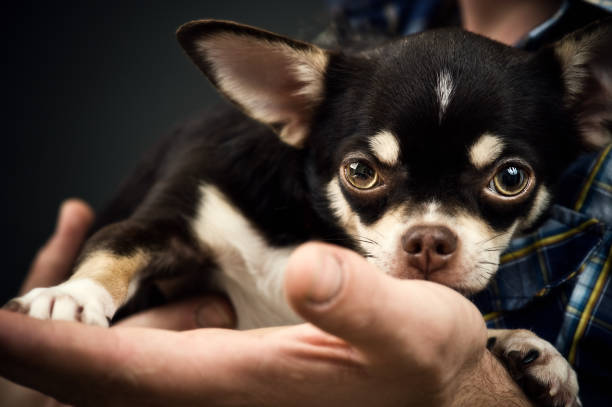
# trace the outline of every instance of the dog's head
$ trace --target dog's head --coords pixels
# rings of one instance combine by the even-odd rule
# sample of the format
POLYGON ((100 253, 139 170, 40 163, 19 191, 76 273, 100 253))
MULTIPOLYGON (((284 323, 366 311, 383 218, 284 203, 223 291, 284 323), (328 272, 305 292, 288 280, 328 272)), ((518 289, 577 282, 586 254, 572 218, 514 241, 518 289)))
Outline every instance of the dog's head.
POLYGON ((375 48, 355 53, 333 52, 244 25, 219 21, 196 21, 179 28, 178 37, 185 50, 219 90, 248 115, 270 126, 284 142, 302 149, 308 158, 305 170, 311 190, 329 217, 346 231, 360 251, 389 274, 404 278, 427 278, 470 294, 483 288, 497 269, 500 255, 513 236, 535 226, 548 209, 560 174, 583 148, 599 147, 610 140, 605 124, 611 121, 612 76, 597 68, 611 63, 612 24, 593 25, 537 53, 524 52, 460 30, 439 30, 398 39, 375 48))

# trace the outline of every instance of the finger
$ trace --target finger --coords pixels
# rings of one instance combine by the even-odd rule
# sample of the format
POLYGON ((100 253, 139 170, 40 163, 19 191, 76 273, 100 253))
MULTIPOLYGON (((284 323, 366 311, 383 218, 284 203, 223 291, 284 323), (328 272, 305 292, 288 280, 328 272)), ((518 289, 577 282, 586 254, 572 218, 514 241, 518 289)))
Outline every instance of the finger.
POLYGON ((474 341, 475 336, 484 345, 486 334, 482 317, 471 303, 449 288, 426 281, 394 279, 384 274, 358 254, 348 250, 324 244, 312 243, 301 246, 295 251, 288 263, 285 284, 288 300, 300 315, 326 331, 342 338, 361 349, 378 354, 387 354, 393 358, 405 353, 414 360, 426 362, 428 358, 433 359, 432 353, 444 351, 449 342, 461 349, 468 347, 460 341, 474 341))
POLYGON ((57 284, 65 279, 68 275, 94 218, 93 210, 85 202, 75 199, 71 199, 66 201, 61 205, 55 231, 43 248, 39 251, 33 263, 20 292, 24 293, 36 287, 44 287, 57 284))
POLYGON ((40 320, 0 310, 0 376, 50 395, 61 401, 77 405, 200 405, 205 396, 211 400, 222 400, 236 390, 236 383, 241 382, 240 364, 234 361, 240 351, 251 359, 249 365, 254 364, 259 354, 256 347, 264 341, 255 341, 238 331, 210 329, 194 330, 182 334, 165 330, 124 327, 109 329, 62 321, 40 320))
POLYGON ((0 374, 10 380, 66 401, 77 401, 69 398, 70 392, 75 387, 69 383, 80 377, 79 383, 84 385, 90 382, 101 365, 108 365, 112 359, 106 349, 114 345, 109 344, 109 335, 113 334, 112 330, 101 331, 88 326, 66 323, 55 323, 51 321, 42 321, 17 314, 0 311, 0 374), (100 350, 99 354, 86 351, 94 349, 100 350), (85 364, 91 365, 89 370, 85 364))
MULTIPOLYGON (((156 382, 144 379, 155 371, 159 373, 159 365, 169 365, 168 360, 186 350, 186 346, 173 343, 176 333, 159 330, 149 330, 138 328, 108 329, 61 321, 39 320, 17 314, 0 311, 0 361, 0 374, 10 380, 50 395, 61 401, 77 405, 114 405, 111 399, 125 397, 124 404, 135 394, 146 398, 153 382, 161 388, 161 378, 156 382), (164 347, 177 348, 173 353, 164 347)), ((167 374, 179 374, 167 366, 167 374)), ((177 365, 187 368, 180 360, 177 365)))
POLYGON ((132 315, 120 321, 116 326, 146 327, 179 331, 210 327, 234 329, 236 325, 236 317, 233 309, 227 298, 219 295, 210 295, 203 298, 194 298, 172 303, 132 315))

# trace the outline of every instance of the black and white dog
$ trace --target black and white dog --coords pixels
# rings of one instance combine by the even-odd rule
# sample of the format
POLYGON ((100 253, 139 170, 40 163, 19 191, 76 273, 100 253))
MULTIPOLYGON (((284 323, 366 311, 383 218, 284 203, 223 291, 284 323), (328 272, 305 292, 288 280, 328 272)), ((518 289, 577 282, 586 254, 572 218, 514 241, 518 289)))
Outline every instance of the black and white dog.
MULTIPOLYGON (((500 256, 512 237, 538 226, 556 192, 559 175, 582 150, 607 143, 609 134, 598 124, 611 120, 610 101, 596 92, 612 88, 611 79, 596 68, 610 62, 611 22, 594 25, 536 53, 527 53, 457 29, 426 32, 355 51, 330 51, 255 28, 229 22, 208 20, 188 23, 178 30, 178 39, 192 60, 236 107, 217 112, 182 127, 159 145, 122 189, 105 216, 105 225, 88 240, 72 277, 60 286, 36 289, 10 302, 7 307, 40 318, 80 321, 105 327, 116 312, 151 281, 159 281, 166 294, 185 291, 194 277, 205 280, 206 287, 225 291, 233 302, 241 329, 301 322, 283 298, 283 276, 288 257, 297 245, 313 239, 339 244, 360 252, 384 272, 400 278, 428 279, 470 294, 483 289, 497 270, 500 256)), ((513 349, 529 355, 523 371, 552 404, 579 405, 577 381, 573 370, 551 345, 525 330, 491 333, 498 339, 492 349, 502 359, 513 349)))

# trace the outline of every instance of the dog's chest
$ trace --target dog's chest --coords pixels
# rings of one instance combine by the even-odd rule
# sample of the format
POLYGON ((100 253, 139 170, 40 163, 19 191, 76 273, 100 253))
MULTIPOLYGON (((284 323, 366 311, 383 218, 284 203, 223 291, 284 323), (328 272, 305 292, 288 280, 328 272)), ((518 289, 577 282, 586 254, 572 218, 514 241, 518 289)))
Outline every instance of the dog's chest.
POLYGON ((200 200, 197 212, 192 225, 194 231, 205 251, 210 252, 217 266, 216 274, 214 279, 217 287, 228 294, 234 306, 238 319, 238 329, 246 329, 297 323, 302 321, 288 305, 285 299, 283 286, 284 274, 288 258, 295 247, 291 246, 279 248, 269 246, 252 224, 229 200, 217 187, 209 184, 200 186, 200 200))

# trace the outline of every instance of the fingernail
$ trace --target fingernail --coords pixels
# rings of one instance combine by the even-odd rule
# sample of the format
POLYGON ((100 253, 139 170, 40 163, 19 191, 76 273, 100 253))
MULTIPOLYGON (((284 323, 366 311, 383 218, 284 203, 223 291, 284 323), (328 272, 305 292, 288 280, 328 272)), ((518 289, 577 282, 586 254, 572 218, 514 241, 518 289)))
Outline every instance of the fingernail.
POLYGON ((200 327, 234 328, 235 322, 229 314, 229 310, 225 307, 216 301, 206 301, 196 309, 195 314, 196 325, 200 327))
POLYGON ((320 259, 319 266, 313 273, 310 286, 307 297, 310 302, 317 303, 323 303, 329 301, 337 295, 341 287, 343 279, 343 273, 341 265, 336 256, 329 254, 322 254, 320 259))

